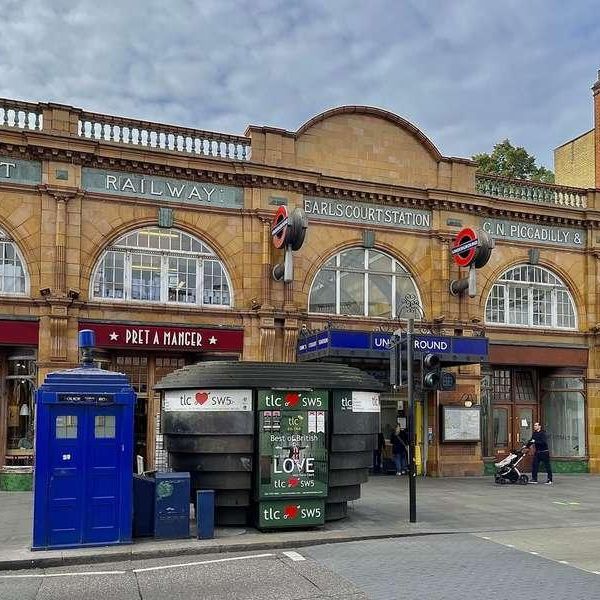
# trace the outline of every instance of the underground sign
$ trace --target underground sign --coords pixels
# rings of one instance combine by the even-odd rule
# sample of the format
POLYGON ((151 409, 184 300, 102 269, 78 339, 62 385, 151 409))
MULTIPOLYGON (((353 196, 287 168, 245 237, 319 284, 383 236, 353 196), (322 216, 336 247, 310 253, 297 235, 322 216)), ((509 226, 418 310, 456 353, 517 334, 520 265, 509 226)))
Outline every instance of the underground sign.
POLYGON ((287 208, 285 205, 281 205, 278 209, 273 220, 271 233, 272 235, 274 247, 278 249, 283 248, 286 242, 288 235, 289 221, 287 208))
POLYGON ((475 259, 479 242, 477 235, 473 229, 469 228, 463 228, 457 235, 454 241, 451 251, 454 260, 457 265, 461 267, 469 266, 475 259))

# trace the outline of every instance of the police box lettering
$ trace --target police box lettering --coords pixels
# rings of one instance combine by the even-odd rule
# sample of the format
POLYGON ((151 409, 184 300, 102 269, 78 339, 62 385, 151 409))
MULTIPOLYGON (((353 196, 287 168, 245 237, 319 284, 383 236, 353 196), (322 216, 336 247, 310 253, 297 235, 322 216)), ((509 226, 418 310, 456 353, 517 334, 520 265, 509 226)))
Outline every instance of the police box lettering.
POLYGON ((221 411, 252 411, 252 394, 251 390, 166 390, 164 397, 163 410, 168 411, 181 411, 198 412, 221 411))
POLYGON ((306 409, 328 409, 328 392, 321 390, 315 390, 310 392, 300 391, 290 391, 262 390, 258 392, 258 410, 265 409, 308 410, 306 409))

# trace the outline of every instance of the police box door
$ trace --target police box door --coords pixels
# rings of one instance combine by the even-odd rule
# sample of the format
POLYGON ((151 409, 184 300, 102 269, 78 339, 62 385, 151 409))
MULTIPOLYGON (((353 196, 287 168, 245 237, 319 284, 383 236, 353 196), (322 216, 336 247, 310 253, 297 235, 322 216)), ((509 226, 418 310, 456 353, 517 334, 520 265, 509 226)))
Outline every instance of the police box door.
POLYGON ((74 405, 54 405, 51 409, 49 444, 49 468, 47 520, 50 525, 48 529, 48 545, 75 545, 119 541, 119 528, 121 465, 124 449, 119 406, 74 405))

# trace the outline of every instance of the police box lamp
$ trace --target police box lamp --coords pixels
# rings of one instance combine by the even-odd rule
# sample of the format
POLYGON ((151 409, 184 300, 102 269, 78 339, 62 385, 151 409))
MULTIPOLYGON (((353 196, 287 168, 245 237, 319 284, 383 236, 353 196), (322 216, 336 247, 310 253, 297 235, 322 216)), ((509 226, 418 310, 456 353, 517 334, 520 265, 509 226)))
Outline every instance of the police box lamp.
POLYGON ((82 367, 92 368, 94 365, 95 331, 87 329, 79 331, 78 339, 80 348, 82 353, 82 367))
POLYGON ((283 281, 287 283, 293 281, 293 252, 298 250, 302 247, 305 237, 308 224, 307 218, 305 212, 300 208, 295 208, 291 214, 288 211, 287 206, 281 205, 276 212, 272 224, 271 233, 274 247, 277 249, 284 249, 284 261, 274 266, 272 273, 273 278, 277 281, 283 281))
POLYGON ((460 267, 469 267, 469 273, 468 277, 457 280, 450 281, 450 293, 453 295, 460 295, 467 289, 469 297, 475 297, 477 292, 476 281, 476 269, 481 268, 486 265, 489 260, 494 245, 494 241, 488 233, 481 229, 475 230, 471 228, 463 228, 455 237, 451 250, 452 257, 455 263, 460 267))

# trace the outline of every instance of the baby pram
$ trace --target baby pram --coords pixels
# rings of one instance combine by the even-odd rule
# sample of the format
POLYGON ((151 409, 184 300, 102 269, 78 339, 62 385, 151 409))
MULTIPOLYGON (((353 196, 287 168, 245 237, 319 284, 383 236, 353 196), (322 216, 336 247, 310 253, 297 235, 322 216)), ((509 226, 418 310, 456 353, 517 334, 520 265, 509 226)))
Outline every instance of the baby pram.
POLYGON ((527 446, 522 446, 519 450, 514 450, 504 459, 494 464, 496 468, 495 481, 496 484, 504 484, 508 483, 513 484, 518 483, 524 485, 528 483, 529 479, 527 475, 520 472, 518 468, 519 463, 523 460, 527 450, 527 446))

